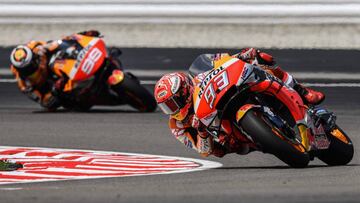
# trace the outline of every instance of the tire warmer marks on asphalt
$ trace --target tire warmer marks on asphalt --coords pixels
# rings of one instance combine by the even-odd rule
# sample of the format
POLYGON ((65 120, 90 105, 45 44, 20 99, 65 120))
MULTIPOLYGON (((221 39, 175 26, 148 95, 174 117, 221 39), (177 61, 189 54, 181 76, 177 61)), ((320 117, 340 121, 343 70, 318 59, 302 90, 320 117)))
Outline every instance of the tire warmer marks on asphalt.
POLYGON ((7 159, 21 163, 25 166, 15 171, 0 171, 0 184, 23 183, 53 181, 79 179, 87 179, 111 177, 140 176, 146 175, 165 174, 190 172, 220 167, 223 165, 216 162, 187 158, 167 156, 116 152, 69 149, 40 148, 26 147, 20 147, 0 146, 0 159, 7 159))

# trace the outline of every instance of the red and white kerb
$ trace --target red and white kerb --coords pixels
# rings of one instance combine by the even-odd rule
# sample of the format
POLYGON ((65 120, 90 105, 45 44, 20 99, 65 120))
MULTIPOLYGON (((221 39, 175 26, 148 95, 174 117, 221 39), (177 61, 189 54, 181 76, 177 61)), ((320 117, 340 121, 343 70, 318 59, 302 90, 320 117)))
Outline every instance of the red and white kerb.
POLYGON ((98 178, 111 177, 137 176, 163 174, 180 173, 196 171, 219 167, 223 166, 220 163, 209 161, 188 158, 165 156, 103 151, 97 151, 70 149, 36 148, 0 146, 0 159, 7 159, 22 163, 25 167, 14 171, 0 171, 0 184, 24 183, 65 180, 98 178))

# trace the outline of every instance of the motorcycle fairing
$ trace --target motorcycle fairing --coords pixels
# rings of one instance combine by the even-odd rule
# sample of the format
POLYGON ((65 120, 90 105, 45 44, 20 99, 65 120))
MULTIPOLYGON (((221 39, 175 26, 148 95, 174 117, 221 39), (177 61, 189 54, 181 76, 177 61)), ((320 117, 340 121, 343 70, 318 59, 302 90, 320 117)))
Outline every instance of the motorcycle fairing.
POLYGON ((92 76, 102 65, 105 59, 106 55, 106 49, 104 41, 99 38, 93 38, 79 53, 75 64, 72 68, 68 75, 70 79, 76 81, 83 80, 87 78, 92 76))
POLYGON ((194 101, 194 108, 196 116, 206 125, 210 124, 214 120, 217 113, 216 106, 220 100, 221 97, 227 92, 230 87, 243 85, 244 82, 249 88, 251 92, 273 95, 289 108, 291 113, 297 124, 303 146, 308 150, 310 149, 310 144, 309 136, 312 134, 308 131, 304 116, 306 115, 306 108, 300 96, 292 88, 288 87, 277 78, 266 72, 242 61, 236 58, 229 57, 227 61, 207 73, 207 74, 198 85, 196 85, 193 97, 194 101))
POLYGON ((230 87, 238 83, 239 79, 242 75, 243 67, 246 63, 236 58, 231 58, 219 67, 215 68, 209 72, 201 82, 195 86, 194 91, 193 97, 194 105, 194 109, 195 113, 199 119, 203 122, 206 117, 216 111, 215 106, 219 101, 221 97, 225 94, 230 87))
POLYGON ((65 74, 70 80, 76 81, 80 81, 89 78, 94 75, 99 68, 103 65, 104 61, 107 56, 106 46, 103 40, 100 38, 85 36, 79 36, 75 38, 77 39, 82 48, 75 57, 77 58, 69 57, 60 57, 65 50, 60 50, 54 57, 51 62, 53 65, 53 70, 57 75, 61 77, 65 74))

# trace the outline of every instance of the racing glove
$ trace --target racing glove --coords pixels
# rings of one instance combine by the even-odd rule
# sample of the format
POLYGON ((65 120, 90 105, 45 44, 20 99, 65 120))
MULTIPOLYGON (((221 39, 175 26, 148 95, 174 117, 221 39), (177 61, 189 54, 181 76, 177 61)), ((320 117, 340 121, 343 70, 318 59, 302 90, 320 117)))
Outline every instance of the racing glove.
POLYGON ((41 97, 41 94, 36 90, 32 87, 30 86, 28 86, 26 87, 21 90, 23 94, 24 94, 30 99, 36 102, 39 102, 41 97))
POLYGON ((213 149, 213 140, 211 135, 207 132, 206 131, 206 126, 198 119, 196 115, 194 115, 192 121, 192 127, 196 129, 198 131, 197 140, 197 148, 199 153, 203 156, 208 156, 212 153, 213 149))
POLYGON ((213 151, 213 141, 212 136, 208 135, 210 134, 206 132, 199 132, 197 138, 197 147, 198 151, 201 155, 206 157, 210 155, 213 151))
POLYGON ((42 56, 46 54, 48 50, 47 49, 44 45, 40 45, 36 47, 33 49, 33 52, 39 56, 42 56))
POLYGON ((275 65, 275 62, 272 56, 266 53, 254 48, 247 48, 243 50, 238 54, 238 58, 244 61, 249 63, 253 63, 262 65, 273 66, 275 65))

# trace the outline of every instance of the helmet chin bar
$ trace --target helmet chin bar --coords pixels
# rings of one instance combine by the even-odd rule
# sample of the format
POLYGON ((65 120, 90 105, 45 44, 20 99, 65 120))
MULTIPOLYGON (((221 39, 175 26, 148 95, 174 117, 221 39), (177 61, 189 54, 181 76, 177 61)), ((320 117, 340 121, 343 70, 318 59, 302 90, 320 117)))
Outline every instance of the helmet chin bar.
POLYGON ((187 103, 184 107, 182 107, 178 113, 171 115, 171 117, 179 121, 183 121, 187 119, 188 119, 190 112, 189 112, 192 106, 192 103, 191 102, 187 103))

